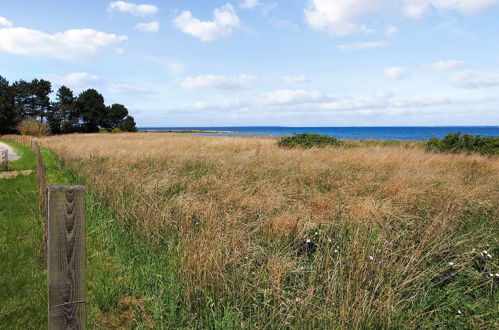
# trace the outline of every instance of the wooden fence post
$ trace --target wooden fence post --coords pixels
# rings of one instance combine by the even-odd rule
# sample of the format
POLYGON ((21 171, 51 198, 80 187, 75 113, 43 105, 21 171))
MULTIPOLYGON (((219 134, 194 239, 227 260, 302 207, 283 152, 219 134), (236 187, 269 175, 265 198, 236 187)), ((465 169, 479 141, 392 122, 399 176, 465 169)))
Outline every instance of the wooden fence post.
POLYGON ((85 262, 85 189, 81 186, 51 186, 47 188, 48 204, 47 212, 48 230, 48 329, 85 329, 86 305, 85 262))
POLYGON ((6 170, 8 170, 8 150, 2 150, 0 154, 0 156, 1 166, 6 170))
POLYGON ((46 178, 45 167, 41 153, 39 145, 36 141, 34 145, 37 167, 37 173, 39 185, 39 200, 40 210, 44 216, 46 214, 46 178))

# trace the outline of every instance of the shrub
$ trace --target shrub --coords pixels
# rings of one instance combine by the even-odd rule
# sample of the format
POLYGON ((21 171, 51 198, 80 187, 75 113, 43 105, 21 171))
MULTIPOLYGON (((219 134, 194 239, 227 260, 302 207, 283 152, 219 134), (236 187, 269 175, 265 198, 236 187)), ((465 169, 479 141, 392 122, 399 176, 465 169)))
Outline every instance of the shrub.
POLYGON ((343 143, 334 137, 329 136, 325 135, 321 135, 310 133, 304 133, 300 134, 295 134, 291 136, 280 138, 277 144, 282 147, 293 148, 297 147, 308 148, 316 147, 335 146, 339 146, 343 143))
POLYGON ((119 128, 116 128, 112 129, 111 133, 122 133, 122 130, 119 128))
POLYGON ((22 122, 18 124, 17 128, 19 132, 21 135, 42 136, 47 136, 49 132, 49 128, 48 124, 34 119, 32 118, 27 118, 22 121, 22 122))
POLYGON ((458 153, 462 152, 473 153, 477 153, 487 155, 499 155, 499 137, 481 137, 480 135, 472 136, 468 134, 461 135, 461 132, 456 133, 449 133, 444 139, 432 138, 426 143, 426 149, 430 151, 439 152, 445 152, 458 153))

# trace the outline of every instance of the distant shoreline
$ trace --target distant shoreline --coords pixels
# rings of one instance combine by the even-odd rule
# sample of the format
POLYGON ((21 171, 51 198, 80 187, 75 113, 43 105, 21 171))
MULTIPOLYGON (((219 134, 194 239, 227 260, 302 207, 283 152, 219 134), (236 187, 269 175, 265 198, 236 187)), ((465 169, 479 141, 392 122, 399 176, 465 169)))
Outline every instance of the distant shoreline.
POLYGON ((207 130, 194 130, 186 129, 188 130, 173 129, 169 129, 165 130, 161 129, 152 130, 146 129, 147 130, 139 129, 140 132, 153 133, 170 133, 191 134, 224 134, 239 133, 236 131, 227 131, 207 130))

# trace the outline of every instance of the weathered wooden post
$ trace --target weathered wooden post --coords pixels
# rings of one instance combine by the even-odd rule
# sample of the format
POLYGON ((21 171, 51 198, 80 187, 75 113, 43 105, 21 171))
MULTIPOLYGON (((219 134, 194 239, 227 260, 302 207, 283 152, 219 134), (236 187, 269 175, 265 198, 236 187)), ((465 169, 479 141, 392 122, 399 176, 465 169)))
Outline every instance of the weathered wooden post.
POLYGON ((39 203, 42 214, 46 215, 46 178, 45 167, 41 153, 39 145, 36 141, 34 145, 37 167, 37 173, 39 185, 39 203))
POLYGON ((8 150, 1 150, 0 153, 0 157, 1 167, 5 169, 6 170, 8 170, 8 150))
POLYGON ((48 233, 48 329, 85 329, 86 307, 85 260, 85 189, 81 186, 51 186, 47 188, 48 203, 47 213, 48 233))

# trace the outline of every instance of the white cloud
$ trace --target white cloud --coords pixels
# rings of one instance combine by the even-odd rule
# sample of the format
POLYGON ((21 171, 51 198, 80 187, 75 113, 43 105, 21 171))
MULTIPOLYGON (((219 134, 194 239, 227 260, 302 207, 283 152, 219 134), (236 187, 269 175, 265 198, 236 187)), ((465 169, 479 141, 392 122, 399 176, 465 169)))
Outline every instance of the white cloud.
POLYGON ((453 70, 462 66, 466 64, 464 61, 452 60, 447 60, 445 61, 441 61, 426 65, 422 67, 428 70, 439 71, 448 71, 453 70))
POLYGON ((388 42, 362 42, 360 43, 345 44, 339 45, 336 47, 344 51, 349 51, 362 50, 378 48, 383 47, 390 45, 390 43, 388 42))
POLYGON ((11 27, 13 26, 13 22, 5 18, 0 16, 0 26, 7 27, 11 27))
POLYGON ((140 31, 145 32, 158 32, 160 27, 160 23, 156 21, 151 21, 153 22, 145 23, 140 23, 136 25, 135 26, 134 28, 140 31))
POLYGON ((123 1, 116 1, 110 3, 109 8, 110 11, 117 11, 125 13, 129 13, 135 16, 143 17, 148 16, 155 15, 158 11, 158 7, 153 5, 143 4, 136 4, 123 1))
POLYGON ((317 91, 295 90, 282 89, 262 94, 260 98, 259 97, 259 102, 266 105, 277 105, 292 104, 315 103, 324 101, 325 97, 323 94, 317 91))
POLYGON ((332 36, 343 36, 361 33, 371 33, 375 31, 363 23, 363 21, 375 14, 382 14, 386 12, 398 12, 403 16, 414 19, 422 18, 432 8, 442 11, 456 11, 468 15, 474 14, 489 8, 499 3, 499 0, 399 0, 395 1, 373 0, 308 0, 308 5, 304 10, 305 20, 314 29, 327 32, 332 36))
POLYGON ((254 82, 255 78, 254 76, 246 74, 243 74, 235 76, 209 75, 202 75, 194 77, 188 77, 182 82, 181 87, 185 89, 242 89, 247 88, 254 82))
POLYGON ((244 0, 242 4, 241 2, 240 8, 247 9, 252 9, 256 8, 259 4, 259 0, 244 0))
POLYGON ((175 18, 173 23, 175 27, 185 33, 200 39, 205 42, 214 40, 231 35, 233 29, 239 27, 241 23, 239 18, 236 14, 232 5, 228 3, 225 5, 213 11, 213 21, 202 21, 194 17, 190 11, 185 11, 175 18))
POLYGON ((368 33, 373 30, 358 22, 362 17, 378 9, 378 0, 345 0, 341 1, 319 0, 309 0, 308 7, 304 9, 305 18, 307 23, 314 29, 328 32, 331 36, 342 36, 359 33, 368 33))
POLYGON ((455 74, 451 77, 450 81, 453 85, 458 87, 470 89, 484 87, 490 87, 499 86, 499 71, 491 72, 464 71, 455 74))
POLYGON ((21 27, 17 28, 6 28, 0 29, 0 50, 11 53, 33 56, 49 57, 67 60, 78 60, 87 59, 98 55, 101 49, 115 45, 127 40, 127 37, 123 35, 108 34, 90 29, 74 29, 52 34, 47 34, 41 31, 21 27))
POLYGON ((386 69, 384 73, 386 77, 394 80, 398 80, 403 79, 409 77, 409 72, 406 68, 402 67, 392 67, 387 69, 386 69))
POLYGON ((304 75, 288 75, 284 77, 283 76, 283 81, 288 84, 294 84, 307 82, 310 80, 304 75))
POLYGON ((499 2, 498 0, 429 0, 430 3, 437 8, 445 10, 453 10, 458 11, 464 14, 471 15, 479 12, 489 8, 495 5, 499 2))
POLYGON ((64 85, 74 89, 80 90, 86 88, 91 87, 102 80, 96 75, 90 74, 86 72, 74 72, 66 75, 65 76, 61 75, 48 75, 47 79, 51 81, 56 85, 60 85, 60 86, 64 85))

